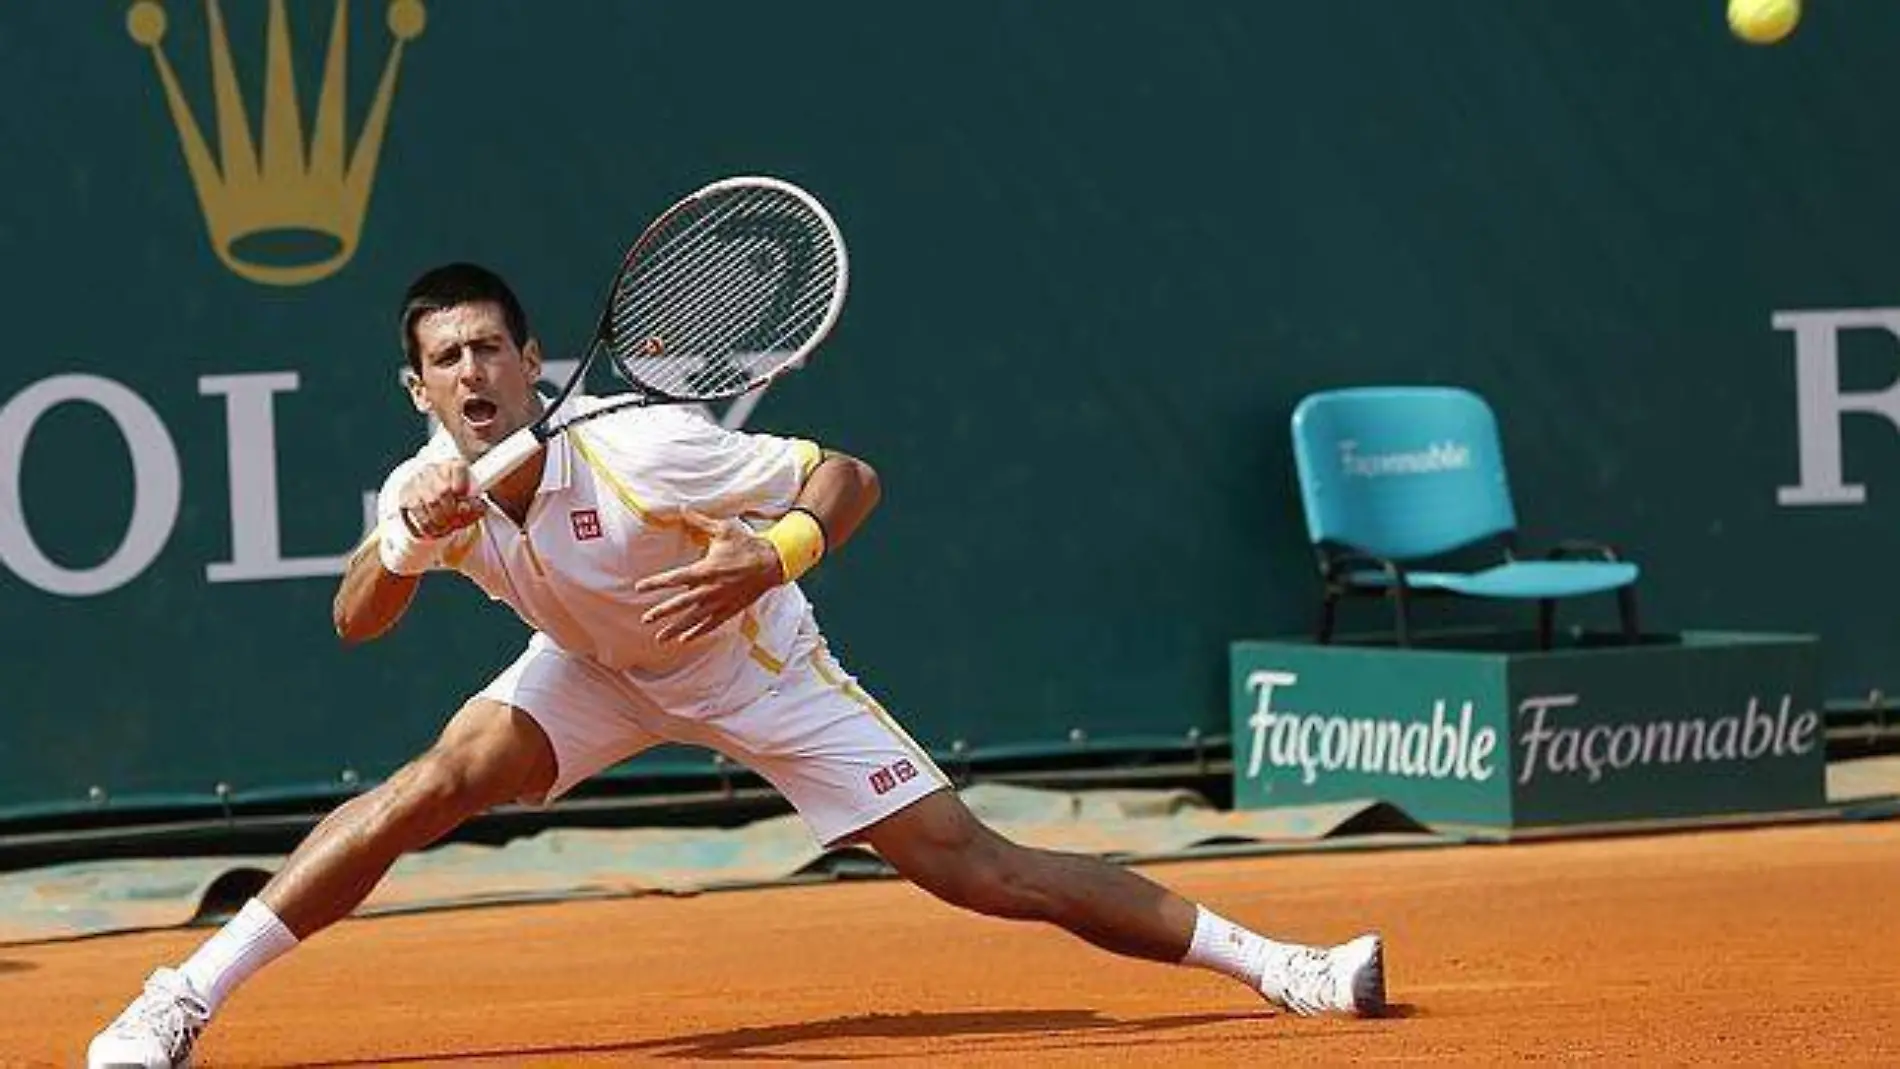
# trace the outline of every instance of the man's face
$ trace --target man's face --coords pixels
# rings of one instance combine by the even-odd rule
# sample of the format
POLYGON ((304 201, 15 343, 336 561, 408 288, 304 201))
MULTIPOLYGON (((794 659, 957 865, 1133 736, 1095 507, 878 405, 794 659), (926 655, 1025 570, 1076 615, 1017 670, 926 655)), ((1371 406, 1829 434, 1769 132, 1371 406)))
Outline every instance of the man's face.
POLYGON ((540 413, 540 399, 533 389, 542 372, 538 344, 532 340, 519 349, 509 334, 501 307, 493 301, 460 305, 421 316, 413 326, 420 366, 418 376, 410 382, 411 397, 418 411, 433 415, 446 429, 464 457, 472 462, 514 431, 531 423, 540 413))

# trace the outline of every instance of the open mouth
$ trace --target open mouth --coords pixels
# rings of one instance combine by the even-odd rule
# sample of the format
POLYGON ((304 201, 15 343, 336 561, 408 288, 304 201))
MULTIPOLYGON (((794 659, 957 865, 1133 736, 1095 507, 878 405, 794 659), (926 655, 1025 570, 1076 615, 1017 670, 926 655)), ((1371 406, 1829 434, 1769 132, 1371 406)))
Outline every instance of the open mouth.
POLYGON ((498 408, 494 402, 483 398, 470 398, 462 403, 461 414, 466 424, 473 430, 482 431, 491 427, 498 413, 498 408))

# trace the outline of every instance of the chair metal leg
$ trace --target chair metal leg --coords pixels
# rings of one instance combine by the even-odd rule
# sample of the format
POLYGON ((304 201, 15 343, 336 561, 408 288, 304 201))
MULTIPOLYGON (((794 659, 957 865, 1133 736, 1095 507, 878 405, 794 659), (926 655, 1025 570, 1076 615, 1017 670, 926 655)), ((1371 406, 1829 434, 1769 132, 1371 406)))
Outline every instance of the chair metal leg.
POLYGON ((1318 643, 1322 645, 1330 644, 1333 636, 1336 622, 1338 595, 1329 590, 1323 597, 1316 637, 1318 643))
POLYGON ((1548 650, 1553 647, 1556 603, 1554 599, 1540 599, 1538 603, 1538 612, 1537 629, 1539 649, 1548 650))
POLYGON ((1640 629, 1635 590, 1633 586, 1625 586, 1617 591, 1619 609, 1625 640, 1634 644, 1640 637, 1640 629))
POLYGON ((1409 603, 1406 589, 1402 582, 1392 588, 1392 596, 1394 604, 1397 645, 1402 648, 1410 646, 1409 603))

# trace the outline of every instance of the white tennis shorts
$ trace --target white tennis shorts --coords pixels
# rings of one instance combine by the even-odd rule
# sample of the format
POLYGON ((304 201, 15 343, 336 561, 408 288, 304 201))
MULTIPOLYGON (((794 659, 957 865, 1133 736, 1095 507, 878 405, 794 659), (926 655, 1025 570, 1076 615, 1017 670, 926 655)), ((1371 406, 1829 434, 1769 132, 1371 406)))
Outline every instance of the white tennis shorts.
POLYGON ((821 641, 790 658, 750 703, 707 715, 683 716, 664 711, 619 673, 565 651, 537 633, 522 654, 479 693, 483 697, 517 707, 531 716, 549 737, 556 763, 556 780, 544 798, 522 798, 524 804, 545 805, 600 771, 664 742, 704 746, 761 775, 795 807, 820 845, 831 846, 949 784, 949 780, 894 719, 839 666, 821 641))

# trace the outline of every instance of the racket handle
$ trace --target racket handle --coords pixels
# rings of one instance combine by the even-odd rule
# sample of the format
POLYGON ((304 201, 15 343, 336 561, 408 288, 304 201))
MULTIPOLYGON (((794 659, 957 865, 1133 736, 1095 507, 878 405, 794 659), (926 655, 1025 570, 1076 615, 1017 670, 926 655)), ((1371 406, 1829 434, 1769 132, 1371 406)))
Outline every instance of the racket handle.
POLYGON ((475 493, 484 493, 532 457, 542 446, 531 428, 522 428, 503 440, 470 465, 470 475, 475 493))

